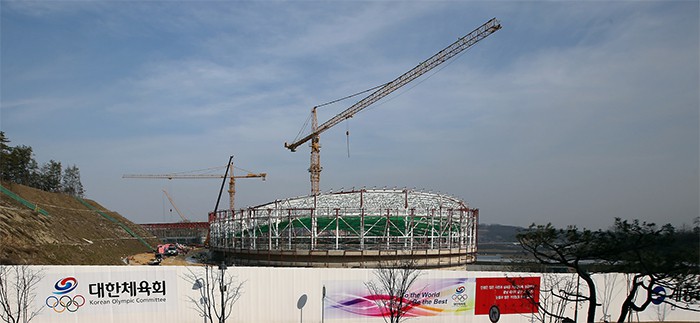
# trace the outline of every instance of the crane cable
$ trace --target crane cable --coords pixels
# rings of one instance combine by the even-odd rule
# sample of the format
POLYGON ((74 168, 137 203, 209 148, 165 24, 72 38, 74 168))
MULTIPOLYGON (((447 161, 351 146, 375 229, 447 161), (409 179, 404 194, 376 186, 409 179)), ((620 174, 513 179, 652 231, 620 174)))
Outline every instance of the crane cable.
MULTIPOLYGON (((471 46, 460 53, 456 55, 454 60, 450 60, 444 65, 426 76, 421 80, 410 87, 405 89, 401 92, 390 98, 385 99, 384 101, 380 103, 357 112, 357 114, 364 112, 372 108, 375 108, 387 103, 397 98, 421 84, 453 63, 471 49, 471 46)), ((392 82, 387 82, 363 91, 362 91, 334 100, 316 106, 313 108, 317 108, 333 104, 383 87, 392 82)), ((292 142, 295 142, 301 138, 304 131, 307 127, 311 119, 311 113, 310 113, 297 135, 292 142)), ((346 131, 346 136, 348 136, 348 157, 349 155, 349 131, 346 131)))
MULTIPOLYGON (((366 90, 361 91, 338 99, 334 100, 315 106, 314 108, 324 107, 353 97, 372 91, 382 87, 390 83, 391 82, 386 82, 388 83, 381 84, 366 90)), ((311 112, 296 136, 293 141, 294 142, 301 138, 302 134, 306 129, 311 119, 311 112)))
POLYGON ((425 76, 420 80, 409 87, 404 89, 400 92, 389 98, 387 98, 380 103, 373 105, 355 113, 358 114, 383 105, 397 98, 410 91, 419 85, 425 82, 444 69, 452 64, 456 61, 467 52, 471 50, 471 46, 455 56, 453 60, 446 61, 446 64, 441 66, 434 71, 430 73, 425 76))
MULTIPOLYGON (((167 175, 210 175, 228 167, 228 165, 223 165, 225 166, 218 166, 207 168, 194 170, 175 172, 164 174, 167 175)), ((253 173, 252 171, 238 167, 234 165, 234 169, 236 169, 249 173, 253 173)))
POLYGON ((302 134, 306 129, 311 119, 312 115, 310 112, 302 127, 299 131, 295 138, 294 138, 293 142, 295 142, 301 138, 302 134))
POLYGON ((331 101, 322 104, 315 107, 321 107, 333 104, 353 97, 362 94, 375 90, 386 85, 390 83, 391 82, 386 82, 386 83, 378 85, 374 87, 348 96, 331 101))
POLYGON ((350 118, 346 119, 346 138, 347 154, 348 158, 350 158, 350 154, 349 137, 349 119, 350 118))

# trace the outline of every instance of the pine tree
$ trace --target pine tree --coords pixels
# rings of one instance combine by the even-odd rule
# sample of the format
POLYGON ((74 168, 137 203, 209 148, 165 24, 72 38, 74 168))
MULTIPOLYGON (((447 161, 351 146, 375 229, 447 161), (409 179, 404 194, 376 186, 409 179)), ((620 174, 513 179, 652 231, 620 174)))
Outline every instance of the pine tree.
POLYGON ((12 182, 25 185, 32 186, 37 169, 36 163, 32 156, 33 156, 32 148, 27 146, 19 146, 12 148, 10 148, 9 153, 3 160, 3 179, 12 182))
POLYGON ((62 174, 62 170, 61 163, 53 160, 51 160, 42 166, 41 171, 41 185, 40 189, 51 192, 61 192, 62 174))
POLYGON ((11 151, 11 147, 7 145, 10 141, 5 137, 5 133, 2 131, 0 131, 0 179, 4 180, 8 180, 7 172, 8 166, 8 158, 11 151))
POLYGON ((70 195, 79 197, 83 197, 84 191, 83 186, 80 179, 80 171, 76 165, 72 165, 65 168, 63 176, 62 189, 63 192, 70 195))

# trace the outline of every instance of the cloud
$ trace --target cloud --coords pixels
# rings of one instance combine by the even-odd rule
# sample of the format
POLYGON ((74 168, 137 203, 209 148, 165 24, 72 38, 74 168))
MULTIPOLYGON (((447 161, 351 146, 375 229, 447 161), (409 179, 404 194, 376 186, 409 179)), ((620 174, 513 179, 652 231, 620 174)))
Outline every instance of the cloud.
MULTIPOLYGON (((46 53, 28 39, 18 51, 37 53, 31 65, 3 48, 3 75, 2 123, 12 142, 31 145, 42 159, 56 159, 79 165, 89 196, 141 222, 160 211, 163 186, 171 188, 178 204, 203 218, 219 188, 213 182, 137 182, 121 179, 123 173, 161 173, 221 166, 232 153, 241 167, 270 174, 266 182, 240 181, 239 206, 308 193, 309 151, 305 144, 292 154, 281 146, 298 132, 313 106, 392 80, 494 15, 502 20, 505 27, 429 78, 423 77, 322 135, 322 189, 369 186, 417 186, 462 197, 473 206, 481 208, 484 222, 524 225, 532 223, 607 225, 612 215, 661 222, 669 204, 680 222, 697 215, 698 171, 698 28, 697 3, 522 3, 470 4, 449 2, 409 3, 278 3, 207 3, 203 6, 177 2, 161 3, 22 8, 38 36, 49 33, 31 21, 36 14, 45 21, 74 26, 58 34, 71 44, 87 41, 74 56, 69 45, 46 53), (92 30, 74 33, 80 23, 92 26, 92 30)), ((318 110, 321 123, 362 97, 318 110)), ((3 41, 10 40, 18 28, 7 28, 3 21, 3 41)))

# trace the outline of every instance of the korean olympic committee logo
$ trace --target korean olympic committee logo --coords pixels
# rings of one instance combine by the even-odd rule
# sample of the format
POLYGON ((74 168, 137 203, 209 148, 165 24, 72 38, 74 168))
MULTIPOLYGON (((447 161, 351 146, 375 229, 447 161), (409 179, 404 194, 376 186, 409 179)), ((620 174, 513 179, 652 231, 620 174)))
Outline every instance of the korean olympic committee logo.
POLYGON ((464 286, 460 286, 455 290, 455 294, 452 295, 452 299, 456 302, 461 303, 465 303, 468 298, 467 294, 465 293, 464 293, 466 289, 464 286))
POLYGON ((55 295, 48 296, 45 301, 46 306, 58 313, 62 313, 67 310, 70 312, 76 312, 79 308, 85 304, 85 299, 82 295, 78 294, 71 297, 68 293, 74 291, 78 284, 77 279, 73 277, 67 277, 57 281, 54 286, 55 291, 52 293, 55 295))
POLYGON ((72 277, 68 277, 59 280, 55 283, 54 287, 56 290, 54 294, 60 295, 69 293, 74 290, 77 286, 77 282, 76 278, 72 277))

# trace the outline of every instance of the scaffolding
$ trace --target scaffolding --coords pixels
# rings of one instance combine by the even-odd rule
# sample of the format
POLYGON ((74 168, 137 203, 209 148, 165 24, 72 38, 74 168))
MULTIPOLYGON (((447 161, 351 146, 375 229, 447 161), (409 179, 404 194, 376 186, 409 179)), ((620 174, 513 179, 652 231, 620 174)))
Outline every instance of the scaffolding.
MULTIPOLYGON (((373 258, 388 254, 392 257, 421 257, 425 255, 453 258, 445 262, 451 265, 468 263, 475 260, 478 219, 478 209, 469 208, 466 203, 449 196, 406 189, 362 189, 280 200, 248 209, 220 211, 210 218, 210 246, 213 250, 234 255, 239 260, 252 259, 267 260, 266 265, 275 265, 271 260, 286 262, 285 255, 293 255, 295 259, 302 257, 306 265, 315 266, 314 262, 320 262, 322 266, 328 263, 344 263, 344 259, 334 259, 333 254, 351 259, 350 255, 373 258)), ((426 266, 436 266, 430 262, 426 262, 426 266)), ((437 259, 437 263, 444 263, 443 259, 437 259)))

